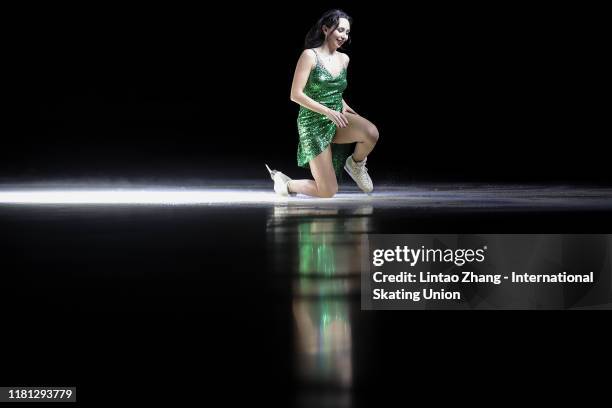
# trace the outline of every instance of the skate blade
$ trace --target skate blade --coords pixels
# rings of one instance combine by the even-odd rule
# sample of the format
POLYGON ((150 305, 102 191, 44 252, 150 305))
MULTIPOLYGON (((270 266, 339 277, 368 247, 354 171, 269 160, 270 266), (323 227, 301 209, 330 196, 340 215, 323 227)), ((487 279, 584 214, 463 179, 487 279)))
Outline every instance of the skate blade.
POLYGON ((274 174, 277 172, 274 170, 270 169, 268 165, 266 163, 265 166, 269 172, 272 179, 274 178, 274 174))

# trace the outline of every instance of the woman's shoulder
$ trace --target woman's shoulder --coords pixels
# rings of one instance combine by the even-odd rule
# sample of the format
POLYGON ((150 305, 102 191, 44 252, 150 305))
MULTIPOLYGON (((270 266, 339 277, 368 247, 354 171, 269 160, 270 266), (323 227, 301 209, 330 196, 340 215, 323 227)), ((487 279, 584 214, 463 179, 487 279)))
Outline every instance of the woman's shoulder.
POLYGON ((302 51, 301 56, 305 57, 314 61, 316 58, 316 52, 311 48, 307 48, 302 51))
POLYGON ((343 59, 343 64, 344 62, 345 68, 347 66, 350 60, 350 59, 349 55, 343 52, 337 51, 343 59))
POLYGON ((312 49, 304 49, 301 54, 300 57, 301 60, 306 60, 310 65, 312 70, 316 64, 316 55, 314 50, 312 49))

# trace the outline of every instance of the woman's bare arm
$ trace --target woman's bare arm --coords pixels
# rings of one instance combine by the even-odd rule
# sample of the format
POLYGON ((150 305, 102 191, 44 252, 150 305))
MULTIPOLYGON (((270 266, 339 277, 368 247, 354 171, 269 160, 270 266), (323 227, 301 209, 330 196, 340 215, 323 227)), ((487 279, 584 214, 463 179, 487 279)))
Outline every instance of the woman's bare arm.
MULTIPOLYGON (((342 112, 345 113, 347 112, 352 113, 358 115, 348 104, 344 99, 342 99, 343 107, 343 108, 342 112)), ((350 61, 349 55, 343 54, 345 61, 344 69, 348 69, 348 65, 350 61)))
POLYGON ((299 58, 294 75, 291 90, 290 99, 295 102, 308 109, 326 116, 339 126, 344 127, 348 125, 348 121, 341 112, 337 112, 319 103, 306 95, 303 90, 308 80, 311 71, 316 63, 316 58, 311 50, 304 50, 299 58))
POLYGON ((342 112, 345 113, 347 112, 352 113, 358 115, 357 112, 356 112, 348 105, 344 99, 342 99, 343 104, 343 108, 342 112))

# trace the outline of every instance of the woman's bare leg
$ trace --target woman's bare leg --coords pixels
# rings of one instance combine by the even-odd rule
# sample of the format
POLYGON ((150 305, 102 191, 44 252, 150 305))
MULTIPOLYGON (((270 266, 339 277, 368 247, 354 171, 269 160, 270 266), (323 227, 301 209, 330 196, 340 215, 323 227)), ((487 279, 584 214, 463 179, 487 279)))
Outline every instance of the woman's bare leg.
POLYGON ((336 133, 331 143, 343 144, 357 142, 353 155, 353 159, 358 162, 363 161, 373 149, 379 138, 379 132, 375 125, 365 118, 361 116, 347 112, 345 115, 347 118, 349 123, 347 127, 341 128, 337 128, 336 133))
POLYGON ((332 163, 331 150, 331 146, 328 146, 325 150, 309 162, 309 164, 314 180, 303 179, 301 180, 292 180, 287 184, 290 192, 300 193, 311 196, 325 198, 331 198, 338 192, 338 186, 336 177, 332 163))
MULTIPOLYGON (((309 163, 314 180, 303 179, 301 180, 291 180, 288 185, 289 191, 316 197, 332 197, 337 193, 338 189, 337 181, 332 163, 331 148, 329 145, 323 152, 313 159, 309 163)), ((337 128, 336 133, 331 143, 343 144, 356 142, 355 150, 352 156, 354 160, 359 162, 364 160, 373 149, 377 142, 379 137, 378 130, 375 125, 365 118, 361 116, 346 112, 346 116, 349 123, 347 127, 343 128, 337 128)))

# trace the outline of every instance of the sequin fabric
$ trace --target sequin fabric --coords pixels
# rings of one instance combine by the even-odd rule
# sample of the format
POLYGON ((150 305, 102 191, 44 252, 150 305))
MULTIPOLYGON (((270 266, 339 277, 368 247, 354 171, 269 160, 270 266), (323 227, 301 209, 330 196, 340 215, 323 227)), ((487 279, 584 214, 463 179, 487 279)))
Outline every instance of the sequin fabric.
MULTIPOLYGON (((299 140, 297 152, 297 162, 300 167, 309 168, 309 162, 329 146, 336 132, 336 125, 329 119, 323 115, 300 106, 297 121, 299 140)), ((345 68, 335 77, 322 65, 317 54, 317 63, 310 73, 308 80, 304 88, 304 93, 314 100, 331 109, 338 111, 342 111, 342 95, 347 86, 347 73, 345 68)), ((332 163, 337 177, 341 178, 345 161, 354 149, 354 143, 348 144, 332 144, 332 163)))

